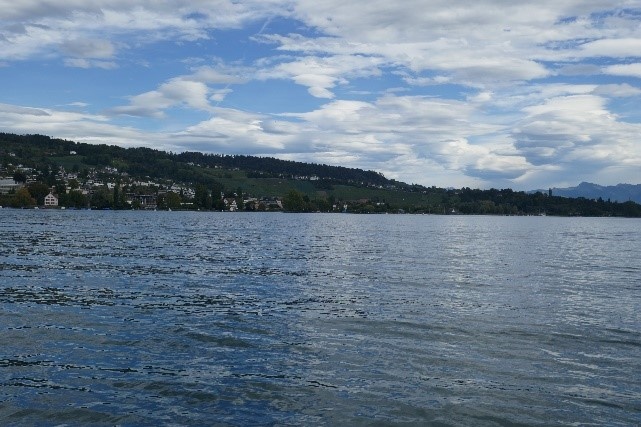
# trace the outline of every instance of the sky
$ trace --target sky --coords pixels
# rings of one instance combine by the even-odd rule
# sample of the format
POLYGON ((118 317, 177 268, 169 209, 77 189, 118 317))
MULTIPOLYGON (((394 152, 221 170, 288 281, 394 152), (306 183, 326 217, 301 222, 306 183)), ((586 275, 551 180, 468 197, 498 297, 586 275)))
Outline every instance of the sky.
POLYGON ((641 183, 641 0, 539 0, 531 3, 506 0, 365 0, 189 0, 0 0, 0 131, 21 134, 42 134, 75 141, 132 147, 143 146, 172 152, 193 151, 226 154, 247 154, 373 170, 403 182, 442 187, 505 188, 525 190, 572 186, 584 181, 600 184, 641 183))

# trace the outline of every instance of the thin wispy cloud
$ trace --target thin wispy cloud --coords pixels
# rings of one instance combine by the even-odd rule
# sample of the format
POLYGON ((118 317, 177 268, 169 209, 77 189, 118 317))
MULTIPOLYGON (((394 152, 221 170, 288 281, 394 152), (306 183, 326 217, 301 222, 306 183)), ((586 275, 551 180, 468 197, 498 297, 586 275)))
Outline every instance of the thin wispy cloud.
POLYGON ((638 183, 641 166, 641 114, 636 106, 641 102, 641 2, 637 0, 606 1, 546 0, 530 4, 492 0, 477 2, 408 0, 404 2, 369 1, 366 8, 355 2, 302 0, 126 1, 9 2, 0 0, 0 71, 3 75, 0 97, 0 127, 4 132, 39 133, 81 141, 167 149, 263 155, 378 170, 390 177, 426 185, 531 188, 574 185, 585 180, 603 184, 638 183))

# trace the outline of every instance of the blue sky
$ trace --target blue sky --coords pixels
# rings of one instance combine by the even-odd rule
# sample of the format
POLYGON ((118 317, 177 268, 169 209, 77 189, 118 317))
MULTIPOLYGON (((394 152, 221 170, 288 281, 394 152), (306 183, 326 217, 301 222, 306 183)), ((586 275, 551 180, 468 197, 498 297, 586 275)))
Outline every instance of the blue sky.
POLYGON ((0 131, 18 133, 37 133, 83 142, 148 147, 177 152, 186 150, 230 154, 249 154, 375 170, 391 178, 426 186, 529 189, 572 186, 584 180, 601 184, 641 183, 641 0, 543 0, 536 2, 425 0, 347 2, 343 0, 200 0, 144 1, 120 0, 14 1, 0 0, 0 131))

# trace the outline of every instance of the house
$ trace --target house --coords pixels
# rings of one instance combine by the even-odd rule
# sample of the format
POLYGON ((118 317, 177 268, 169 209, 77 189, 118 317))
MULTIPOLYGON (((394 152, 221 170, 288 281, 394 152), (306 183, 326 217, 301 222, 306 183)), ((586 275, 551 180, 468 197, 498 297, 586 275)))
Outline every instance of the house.
POLYGON ((274 198, 262 198, 259 202, 259 206, 262 205, 264 206, 266 210, 281 210, 283 209, 282 202, 280 199, 274 198))
POLYGON ((228 209, 229 211, 234 212, 238 210, 238 208, 236 200, 233 198, 227 198, 223 199, 224 204, 228 209))
POLYGON ((146 209, 155 209, 157 206, 157 196, 153 194, 143 194, 127 193, 126 196, 127 203, 131 204, 134 202, 138 202, 141 208, 146 209))
POLYGON ((47 207, 57 207, 58 205, 58 198, 55 196, 50 192, 44 199, 44 206, 47 207))

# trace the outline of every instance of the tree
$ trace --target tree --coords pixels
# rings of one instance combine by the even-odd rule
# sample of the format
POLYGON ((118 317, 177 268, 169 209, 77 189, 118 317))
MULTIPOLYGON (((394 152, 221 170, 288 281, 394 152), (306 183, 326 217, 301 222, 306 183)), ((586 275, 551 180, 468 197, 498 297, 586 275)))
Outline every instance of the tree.
POLYGON ((165 206, 166 207, 170 209, 178 209, 181 207, 181 203, 182 201, 180 197, 177 193, 170 191, 165 194, 164 200, 165 206))
POLYGON ((286 211, 299 212, 305 212, 307 207, 302 193, 296 190, 292 189, 285 196, 282 201, 283 207, 286 211))
POLYGON ((101 188, 96 190, 95 190, 91 197, 91 206, 98 209, 109 209, 112 205, 112 193, 106 188, 101 188))
POLYGON ((113 208, 116 209, 124 209, 124 208, 126 204, 125 196, 125 192, 121 191, 120 184, 120 180, 117 180, 117 181, 114 187, 113 194, 113 208))
POLYGON ((55 186, 55 190, 54 194, 61 195, 66 194, 67 190, 66 186, 64 182, 58 182, 55 186))
POLYGON ((71 191, 65 195, 63 203, 61 203, 63 206, 77 208, 83 208, 87 206, 88 198, 79 191, 71 191))
POLYGON ((73 190, 78 189, 80 186, 79 182, 75 179, 70 179, 68 182, 70 189, 73 190))
POLYGON ((27 187, 30 194, 36 201, 37 205, 44 205, 44 200, 45 196, 49 194, 51 188, 45 184, 41 182, 32 182, 27 187))
POLYGON ((216 199, 213 204, 213 208, 216 210, 221 211, 225 210, 225 207, 224 200, 220 197, 216 199))
POLYGON ((194 202, 196 207, 206 209, 211 209, 212 205, 212 198, 207 189, 205 185, 199 183, 195 188, 195 193, 194 202))
POLYGON ((166 201, 166 194, 160 194, 157 196, 156 203, 157 209, 165 209, 167 208, 166 201))
POLYGON ((224 188, 222 184, 217 181, 213 181, 211 184, 211 188, 212 200, 213 198, 215 204, 215 200, 221 199, 221 194, 224 190, 224 188))
POLYGON ((10 204, 14 207, 27 207, 36 205, 36 200, 32 197, 27 188, 23 187, 16 191, 10 204))
POLYGON ((26 183, 27 177, 25 173, 22 171, 18 170, 14 172, 13 176, 13 180, 17 183, 26 183))

